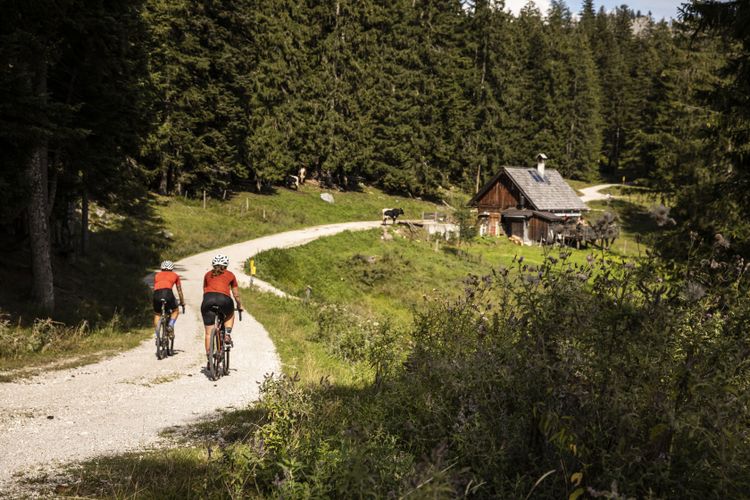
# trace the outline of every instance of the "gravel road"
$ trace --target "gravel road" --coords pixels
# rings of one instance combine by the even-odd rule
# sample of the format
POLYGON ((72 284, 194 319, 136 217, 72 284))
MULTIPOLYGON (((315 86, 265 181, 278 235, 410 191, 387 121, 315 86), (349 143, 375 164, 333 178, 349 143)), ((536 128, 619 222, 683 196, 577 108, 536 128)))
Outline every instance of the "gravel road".
POLYGON ((241 323, 236 322, 230 375, 215 382, 210 382, 203 372, 205 357, 199 308, 202 295, 202 277, 209 268, 212 256, 220 252, 230 256, 230 268, 237 276, 241 286, 247 286, 251 278, 242 271, 243 262, 252 255, 268 249, 301 245, 321 237, 349 230, 362 230, 380 226, 380 221, 335 224, 276 234, 205 252, 176 262, 175 271, 181 275, 187 308, 176 324, 175 356, 159 361, 155 358, 152 339, 136 348, 100 362, 78 368, 46 373, 23 381, 0 384, 0 493, 9 491, 19 474, 30 475, 51 469, 62 464, 102 455, 136 450, 157 443, 161 431, 176 426, 185 425, 210 416, 220 409, 240 408, 258 397, 258 383, 266 373, 280 372, 278 356, 266 330, 248 312, 241 323))
POLYGON ((607 195, 600 192, 600 191, 613 186, 617 186, 621 184, 602 184, 584 188, 579 189, 583 194, 579 197, 584 203, 591 201, 607 199, 607 195))

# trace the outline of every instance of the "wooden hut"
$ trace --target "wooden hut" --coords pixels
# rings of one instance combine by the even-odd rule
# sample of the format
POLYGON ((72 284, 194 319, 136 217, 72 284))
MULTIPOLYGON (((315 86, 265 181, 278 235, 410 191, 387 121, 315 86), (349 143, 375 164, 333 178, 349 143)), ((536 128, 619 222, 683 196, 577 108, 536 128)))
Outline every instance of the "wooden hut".
POLYGON ((537 242, 552 243, 555 238, 553 228, 561 224, 567 225, 576 223, 588 208, 556 170, 545 168, 546 155, 540 153, 537 157, 537 168, 504 167, 488 182, 484 185, 470 201, 470 205, 476 207, 478 211, 480 235, 499 236, 518 236, 526 245, 537 242))

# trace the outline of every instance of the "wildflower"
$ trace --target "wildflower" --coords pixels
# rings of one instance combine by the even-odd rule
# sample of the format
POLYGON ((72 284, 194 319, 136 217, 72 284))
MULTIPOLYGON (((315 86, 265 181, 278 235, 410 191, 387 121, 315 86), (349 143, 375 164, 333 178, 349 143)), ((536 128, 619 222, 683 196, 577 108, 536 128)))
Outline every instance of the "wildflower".
POLYGON ((676 225, 675 219, 669 217, 669 213, 670 209, 663 205, 659 204, 651 207, 650 212, 651 216, 660 227, 667 225, 676 225))
POLYGON ((701 284, 694 282, 691 281, 687 282, 683 291, 683 296, 687 302, 697 302, 705 296, 706 292, 705 288, 701 284))
POLYGON ((718 248, 728 249, 730 246, 729 240, 719 233, 717 233, 714 238, 715 239, 714 244, 715 247, 718 248))

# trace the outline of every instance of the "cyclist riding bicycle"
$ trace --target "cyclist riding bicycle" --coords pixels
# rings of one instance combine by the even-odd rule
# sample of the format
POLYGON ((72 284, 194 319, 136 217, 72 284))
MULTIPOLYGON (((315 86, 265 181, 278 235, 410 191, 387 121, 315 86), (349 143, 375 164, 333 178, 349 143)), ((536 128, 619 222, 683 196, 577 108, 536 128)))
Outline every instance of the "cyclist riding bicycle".
POLYGON ((173 271, 174 265, 172 261, 166 260, 161 263, 161 271, 155 274, 154 283, 153 301, 155 334, 158 335, 159 325, 161 310, 161 301, 166 300, 165 310, 171 315, 167 326, 167 331, 170 337, 174 337, 174 326, 179 314, 178 306, 172 288, 176 286, 180 301, 180 306, 184 306, 184 299, 179 275, 173 271))
POLYGON ((227 256, 218 253, 212 260, 212 270, 206 273, 203 284, 204 293, 201 308, 201 312, 205 328, 205 345, 207 358, 209 358, 210 340, 211 331, 215 321, 216 313, 210 308, 217 305, 224 316, 224 324, 226 333, 225 344, 232 346, 231 333, 234 322, 234 306, 231 295, 233 295, 238 310, 242 310, 236 277, 232 272, 227 270, 229 260, 227 256))

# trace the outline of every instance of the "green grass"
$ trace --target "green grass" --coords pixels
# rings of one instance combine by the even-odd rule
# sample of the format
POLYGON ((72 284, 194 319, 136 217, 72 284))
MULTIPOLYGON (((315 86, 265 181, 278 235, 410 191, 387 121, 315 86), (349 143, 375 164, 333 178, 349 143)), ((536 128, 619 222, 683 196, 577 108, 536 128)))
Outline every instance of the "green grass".
POLYGON ((0 340, 2 344, 0 351, 0 382, 6 382, 32 376, 45 371, 66 369, 96 362, 104 358, 135 347, 142 341, 154 333, 151 328, 136 329, 125 328, 113 321, 108 325, 91 331, 85 324, 73 327, 47 322, 39 323, 33 327, 11 326, 6 322, 0 324, 0 340))
POLYGON ((266 326, 282 362, 282 368, 285 374, 291 376, 297 374, 302 382, 308 384, 316 384, 325 379, 338 386, 361 387, 372 379, 372 371, 362 363, 347 363, 331 355, 324 344, 314 339, 312 334, 317 329, 316 312, 320 305, 315 303, 305 304, 301 301, 280 298, 271 294, 245 289, 243 293, 243 299, 248 309, 259 322, 266 326))
POLYGON ((614 197, 609 200, 600 200, 589 202, 590 212, 586 215, 586 219, 593 223, 606 211, 614 213, 620 226, 620 236, 615 242, 611 250, 615 253, 627 256, 645 255, 650 239, 649 237, 661 229, 655 222, 649 213, 649 209, 658 202, 658 194, 643 188, 627 186, 616 186, 611 189, 614 197))
MULTIPOLYGON (((518 246, 503 239, 485 239, 473 244, 456 247, 431 241, 421 232, 413 235, 407 228, 389 229, 394 236, 393 241, 382 241, 381 230, 342 233, 317 240, 301 247, 271 250, 255 256, 259 277, 293 295, 303 297, 306 286, 312 286, 311 302, 284 299, 250 290, 243 291, 243 297, 253 315, 267 328, 283 362, 284 372, 289 375, 297 373, 304 382, 315 383, 327 376, 338 385, 358 387, 373 376, 371 368, 363 363, 352 364, 332 355, 324 343, 313 337, 317 329, 318 311, 328 304, 340 304, 358 316, 383 323, 387 322, 397 329, 407 329, 411 326, 412 310, 426 306, 428 298, 463 294, 463 280, 469 275, 485 275, 498 266, 511 266, 514 260, 522 256, 529 265, 540 264, 547 255, 557 255, 557 251, 551 248, 518 246)), ((569 262, 583 264, 590 252, 572 251, 569 262)))
MULTIPOLYGON (((292 295, 302 296, 307 285, 312 287, 312 296, 316 301, 350 304, 363 314, 387 314, 400 323, 409 319, 411 308, 422 304, 425 295, 436 293, 452 294, 463 289, 462 280, 469 274, 482 275, 491 272, 493 267, 511 265, 515 257, 523 257, 529 264, 540 264, 547 254, 555 255, 557 250, 547 247, 514 245, 505 238, 484 239, 477 243, 458 247, 431 240, 422 232, 411 233, 407 228, 388 229, 393 236, 393 241, 382 241, 381 230, 349 232, 317 240, 301 247, 286 249, 276 249, 258 254, 255 259, 258 276, 292 295)), ((574 262, 583 263, 589 251, 573 251, 570 258, 574 262)))
POLYGON ((250 193, 238 193, 229 200, 209 200, 204 210, 202 200, 158 197, 155 204, 157 214, 164 222, 165 230, 173 234, 172 241, 161 257, 175 259, 225 245, 283 231, 317 225, 350 221, 379 220, 383 208, 400 207, 404 209, 406 219, 421 219, 422 212, 446 211, 445 207, 439 207, 432 203, 419 200, 390 196, 374 188, 366 188, 361 192, 332 192, 334 203, 330 204, 320 199, 320 194, 327 191, 307 184, 298 191, 279 189, 272 195, 262 195, 250 193))
POLYGON ((207 484, 210 468, 220 466, 215 459, 209 458, 208 447, 192 446, 153 452, 131 453, 119 456, 103 457, 83 463, 80 467, 69 469, 63 477, 36 477, 28 485, 35 490, 35 494, 43 497, 104 498, 173 499, 200 498, 226 498, 226 493, 219 484, 209 489, 207 484))

